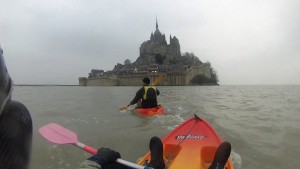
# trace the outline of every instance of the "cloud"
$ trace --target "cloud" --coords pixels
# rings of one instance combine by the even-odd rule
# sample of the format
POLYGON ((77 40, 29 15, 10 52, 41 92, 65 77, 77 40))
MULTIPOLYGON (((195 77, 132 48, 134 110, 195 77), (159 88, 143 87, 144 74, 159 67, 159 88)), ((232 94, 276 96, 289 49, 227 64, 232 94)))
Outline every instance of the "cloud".
POLYGON ((169 35, 175 36, 179 39, 182 52, 193 52, 204 62, 209 61, 219 74, 221 84, 300 84, 299 48, 300 44, 299 2, 295 0, 276 1, 266 0, 242 1, 234 0, 218 1, 214 0, 200 1, 192 0, 187 2, 181 1, 160 1, 156 0, 146 1, 122 0, 110 1, 56 0, 52 1, 48 0, 35 1, 31 0, 13 0, 1 3, 0 10, 0 41, 3 49, 6 62, 11 75, 16 83, 27 84, 78 84, 78 77, 87 76, 92 68, 110 70, 118 63, 123 63, 125 59, 136 60, 139 54, 140 44, 150 38, 150 34, 155 30, 155 17, 158 17, 160 31, 166 35, 168 41, 169 35))

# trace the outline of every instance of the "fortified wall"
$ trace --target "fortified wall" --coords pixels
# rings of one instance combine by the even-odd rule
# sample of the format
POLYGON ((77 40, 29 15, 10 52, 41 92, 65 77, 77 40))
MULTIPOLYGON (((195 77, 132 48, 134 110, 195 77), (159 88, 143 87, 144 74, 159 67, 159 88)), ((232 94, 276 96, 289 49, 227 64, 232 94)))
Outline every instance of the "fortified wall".
POLYGON ((156 77, 157 78, 159 75, 163 75, 163 79, 159 82, 158 86, 184 86, 193 85, 189 82, 197 75, 201 74, 207 77, 210 77, 210 74, 211 68, 209 63, 205 63, 199 66, 194 66, 190 67, 187 71, 182 74, 174 75, 175 74, 161 73, 149 73, 134 75, 115 76, 99 77, 92 78, 80 77, 79 80, 79 85, 82 86, 141 86, 142 84, 142 78, 146 77, 146 76, 150 78, 151 82, 154 82, 156 77))

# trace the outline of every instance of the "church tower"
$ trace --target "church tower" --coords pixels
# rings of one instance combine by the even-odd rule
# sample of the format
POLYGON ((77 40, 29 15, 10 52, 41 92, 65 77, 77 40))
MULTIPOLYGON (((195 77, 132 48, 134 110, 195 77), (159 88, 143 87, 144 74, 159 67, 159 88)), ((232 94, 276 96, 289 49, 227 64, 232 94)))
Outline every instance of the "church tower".
POLYGON ((155 56, 159 55, 166 58, 171 59, 177 56, 180 56, 180 46, 179 41, 174 35, 173 39, 170 35, 170 44, 167 44, 167 43, 165 35, 160 32, 157 18, 156 17, 155 31, 151 33, 150 40, 148 40, 142 43, 140 47, 140 55, 136 62, 138 64, 144 65, 149 64, 155 64, 156 62, 155 60, 155 56))

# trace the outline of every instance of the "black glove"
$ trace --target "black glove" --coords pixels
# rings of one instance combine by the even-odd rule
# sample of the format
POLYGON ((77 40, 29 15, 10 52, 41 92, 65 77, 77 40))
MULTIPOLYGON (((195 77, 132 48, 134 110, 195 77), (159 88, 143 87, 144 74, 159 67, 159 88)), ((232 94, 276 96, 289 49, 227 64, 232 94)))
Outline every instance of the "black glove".
POLYGON ((115 151, 108 148, 106 148, 100 147, 102 148, 98 149, 97 154, 89 158, 88 160, 94 161, 95 162, 102 166, 104 166, 106 164, 115 162, 118 159, 116 158, 121 158, 120 153, 115 151))

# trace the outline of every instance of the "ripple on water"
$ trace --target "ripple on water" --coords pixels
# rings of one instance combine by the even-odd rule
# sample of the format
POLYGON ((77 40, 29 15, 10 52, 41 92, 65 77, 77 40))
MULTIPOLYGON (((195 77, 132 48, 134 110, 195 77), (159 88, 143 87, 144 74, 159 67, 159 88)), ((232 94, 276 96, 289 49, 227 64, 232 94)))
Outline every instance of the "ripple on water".
POLYGON ((230 157, 232 160, 234 167, 234 169, 242 169, 242 160, 241 156, 237 153, 233 151, 231 151, 230 157))
POLYGON ((175 115, 171 115, 155 116, 157 117, 153 120, 152 125, 156 126, 158 125, 162 127, 162 128, 166 128, 168 130, 172 130, 176 128, 177 126, 185 121, 179 114, 175 115))
MULTIPOLYGON (((34 126, 38 127, 51 121, 59 123, 77 133, 80 137, 81 141, 92 146, 105 145, 120 151, 124 158, 134 160, 138 156, 145 153, 148 149, 148 139, 155 135, 164 138, 170 131, 195 114, 209 122, 222 138, 232 143, 232 155, 236 168, 243 163, 243 169, 266 168, 299 168, 300 164, 298 159, 299 151, 300 129, 299 125, 300 117, 300 85, 296 86, 198 86, 180 87, 158 86, 161 93, 159 100, 167 111, 167 115, 143 118, 129 111, 119 111, 119 107, 130 101, 128 97, 135 93, 138 87, 21 87, 15 86, 14 98, 27 106, 31 113, 34 126)), ((50 143, 44 141, 34 132, 34 141, 31 168, 47 168, 51 169, 68 168, 76 168, 79 162, 87 158, 81 151, 73 147, 64 146, 54 147, 47 152, 50 143), (61 159, 65 160, 62 165, 58 165, 61 159), (59 150, 63 149, 63 153, 59 150)))

